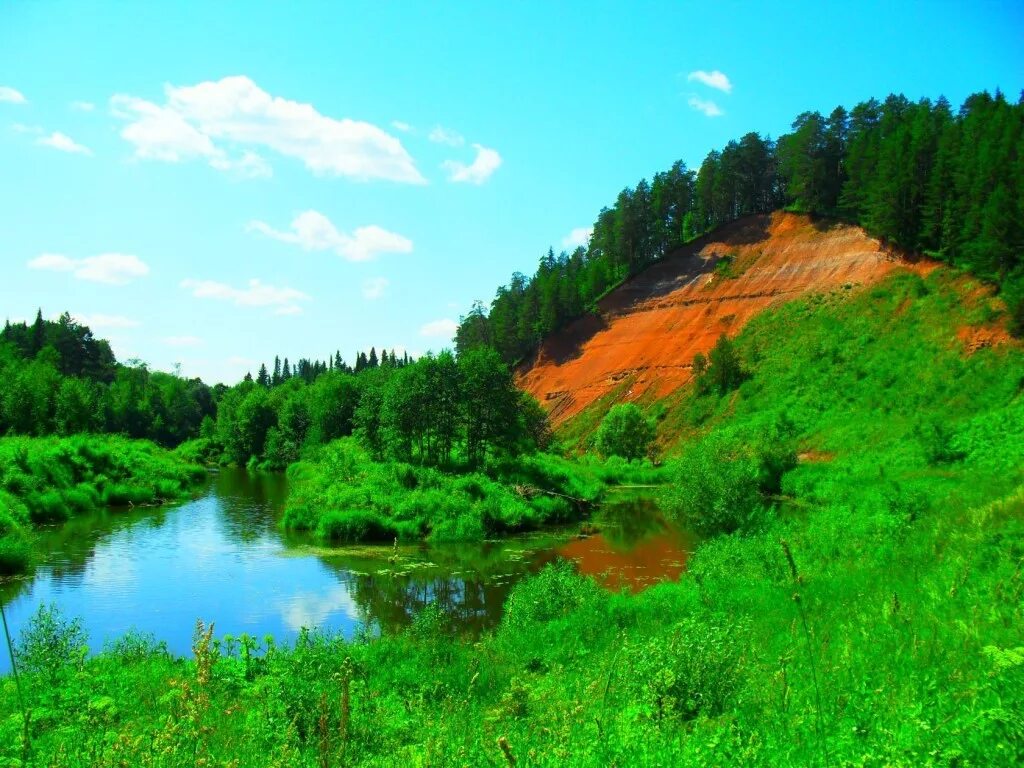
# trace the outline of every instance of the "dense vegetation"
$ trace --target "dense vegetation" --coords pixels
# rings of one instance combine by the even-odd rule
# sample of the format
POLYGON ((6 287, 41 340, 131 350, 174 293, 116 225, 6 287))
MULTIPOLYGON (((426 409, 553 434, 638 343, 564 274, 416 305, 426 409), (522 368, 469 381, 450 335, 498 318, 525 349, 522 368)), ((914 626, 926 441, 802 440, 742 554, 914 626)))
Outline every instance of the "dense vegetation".
POLYGON ((0 335, 0 376, 5 383, 0 396, 0 434, 68 435, 86 432, 104 432, 149 439, 169 447, 198 435, 203 419, 214 416, 219 389, 209 387, 199 380, 151 370, 134 360, 124 366, 116 361, 107 341, 95 337, 90 329, 65 313, 56 322, 44 320, 40 311, 32 325, 7 323, 0 335))
MULTIPOLYGON (((709 533, 689 562, 689 577, 633 596, 606 593, 565 567, 551 568, 515 588, 499 629, 474 643, 453 640, 442 613, 427 607, 405 633, 351 640, 306 633, 291 648, 248 637, 214 640, 208 628, 197 631, 194 660, 174 659, 152 640, 130 635, 94 658, 80 652, 86 640, 77 627, 44 609, 20 642, 34 753, 50 765, 570 765, 1015 765, 1024 760, 1024 581, 1021 574, 1024 507, 1024 354, 1015 342, 966 354, 956 332, 1000 319, 1001 306, 964 278, 940 269, 926 278, 904 272, 871 289, 808 297, 770 310, 747 326, 734 342, 743 378, 735 388, 690 388, 657 411, 659 433, 680 440, 667 507, 709 533), (678 493, 702 497, 700 505, 679 504, 678 493), (716 504, 723 492, 737 504, 716 504)), ((15 762, 27 751, 13 680, 7 678, 0 699, 0 754, 15 762)))
POLYGON ((582 464, 544 453, 525 454, 494 461, 478 471, 454 473, 397 461, 376 462, 352 439, 341 439, 311 454, 288 469, 289 495, 283 523, 288 529, 311 530, 323 540, 350 541, 428 538, 433 541, 478 540, 489 536, 539 528, 545 524, 582 518, 604 489, 606 481, 643 470, 624 464, 582 464))
POLYGON ((524 358, 547 335, 589 310, 610 289, 691 240, 743 215, 769 212, 781 206, 855 223, 902 250, 926 253, 999 284, 1011 309, 1013 330, 1024 331, 1024 157, 1024 100, 1012 105, 1000 94, 981 93, 970 96, 955 114, 947 100, 911 102, 901 95, 860 103, 849 111, 839 106, 827 117, 809 111, 797 117, 790 132, 776 141, 752 132, 708 155, 696 173, 678 161, 672 168, 621 192, 612 206, 599 212, 588 247, 557 255, 550 249, 531 278, 517 272, 507 286, 500 287, 488 310, 479 301, 461 322, 456 338, 459 352, 484 344, 494 346, 509 364, 524 358))
POLYGON ((75 515, 91 512, 102 506, 114 507, 170 501, 181 498, 204 474, 201 468, 183 461, 149 442, 109 436, 77 436, 65 438, 52 437, 44 438, 12 437, 0 438, 0 575, 26 571, 32 560, 30 525, 61 522, 75 515))
POLYGON ((547 444, 546 417, 537 402, 516 390, 510 370, 492 350, 482 348, 455 358, 450 352, 428 355, 414 362, 390 357, 386 363, 369 366, 358 373, 330 369, 308 383, 298 376, 267 387, 249 379, 225 392, 220 399, 216 423, 209 423, 202 433, 210 443, 196 447, 207 453, 221 451, 221 461, 281 470, 299 459, 302 448, 322 445, 340 437, 356 435, 372 457, 441 467, 482 466, 490 456, 516 450, 529 451, 547 444))

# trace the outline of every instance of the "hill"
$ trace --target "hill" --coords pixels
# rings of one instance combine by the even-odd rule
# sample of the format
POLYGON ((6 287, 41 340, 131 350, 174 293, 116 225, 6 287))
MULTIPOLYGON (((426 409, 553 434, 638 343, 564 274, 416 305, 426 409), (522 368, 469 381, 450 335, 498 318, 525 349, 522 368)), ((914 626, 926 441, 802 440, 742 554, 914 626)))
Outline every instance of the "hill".
POLYGON ((634 400, 645 395, 662 398, 676 391, 692 379, 691 363, 698 353, 707 353, 722 333, 734 336, 756 315, 770 306, 810 293, 873 284, 900 268, 927 274, 936 264, 930 261, 908 262, 857 226, 817 222, 804 215, 778 212, 742 218, 683 248, 622 284, 598 303, 598 314, 584 316, 545 340, 533 358, 518 369, 518 384, 542 403, 557 426, 601 399, 634 400))

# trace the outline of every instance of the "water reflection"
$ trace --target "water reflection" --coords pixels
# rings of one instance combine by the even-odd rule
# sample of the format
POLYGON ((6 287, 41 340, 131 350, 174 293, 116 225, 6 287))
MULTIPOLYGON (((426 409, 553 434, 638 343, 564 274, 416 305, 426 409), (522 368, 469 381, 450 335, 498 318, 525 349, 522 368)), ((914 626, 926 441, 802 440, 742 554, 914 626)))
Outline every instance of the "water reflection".
POLYGON ((678 579, 685 570, 688 557, 694 546, 693 538, 666 520, 651 497, 615 493, 603 507, 599 516, 601 533, 569 542, 558 550, 561 556, 575 561, 581 573, 593 576, 611 589, 625 588, 634 593, 661 581, 678 579))
MULTIPOLYGON (((42 532, 40 545, 46 560, 30 578, 0 583, 0 596, 16 636, 41 603, 56 603, 66 617, 81 617, 94 650, 132 628, 156 635, 175 653, 187 654, 196 620, 215 621, 217 634, 272 635, 287 642, 306 626, 352 634, 360 627, 383 633, 406 627, 426 604, 438 604, 457 631, 475 634, 498 623, 508 592, 519 579, 560 555, 575 560, 581 571, 599 577, 612 587, 636 590, 661 578, 676 578, 685 566, 688 539, 663 521, 651 502, 623 496, 605 507, 597 521, 602 533, 580 540, 575 529, 470 545, 333 548, 318 546, 308 537, 282 534, 276 524, 287 491, 284 476, 225 471, 215 473, 195 499, 175 506, 97 513, 42 532)), ((8 671, 9 660, 1 658, 0 673, 8 671)))

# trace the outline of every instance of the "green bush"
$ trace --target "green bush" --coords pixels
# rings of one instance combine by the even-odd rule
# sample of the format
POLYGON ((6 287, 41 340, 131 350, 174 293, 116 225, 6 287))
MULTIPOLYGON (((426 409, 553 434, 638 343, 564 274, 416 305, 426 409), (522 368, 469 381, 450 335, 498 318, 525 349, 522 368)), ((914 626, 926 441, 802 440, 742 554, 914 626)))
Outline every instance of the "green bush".
POLYGON ((686 528, 704 536, 754 528, 764 520, 766 507, 761 491, 764 467, 750 449, 729 445, 720 439, 710 438, 689 447, 675 463, 671 471, 672 481, 663 494, 663 505, 686 528))
POLYGON ((641 459, 648 455, 655 436, 655 427, 653 422, 645 417, 642 411, 634 403, 623 403, 613 406, 603 420, 598 431, 597 440, 598 449, 604 456, 617 456, 627 459, 641 459))
POLYGON ((689 720, 701 715, 715 716, 722 713, 734 700, 744 681, 742 662, 744 643, 747 634, 741 626, 706 616, 690 616, 674 625, 666 635, 658 635, 627 651, 625 665, 627 671, 627 690, 639 714, 656 720, 678 718, 689 720))

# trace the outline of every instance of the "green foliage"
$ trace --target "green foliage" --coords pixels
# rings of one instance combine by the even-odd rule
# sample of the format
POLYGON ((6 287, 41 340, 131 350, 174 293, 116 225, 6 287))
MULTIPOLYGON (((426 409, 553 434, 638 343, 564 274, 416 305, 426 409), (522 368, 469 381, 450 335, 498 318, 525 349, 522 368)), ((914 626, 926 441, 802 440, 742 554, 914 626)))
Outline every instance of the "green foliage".
POLYGON ((105 437, 80 435, 66 438, 34 438, 16 437, 0 438, 0 572, 12 573, 26 570, 32 561, 28 523, 60 522, 103 506, 121 506, 179 499, 187 495, 190 488, 204 476, 202 469, 148 442, 109 436, 105 437))
POLYGON ((321 540, 351 541, 429 538, 433 540, 478 540, 493 534, 535 529, 546 523, 579 518, 606 487, 598 472, 545 453, 493 462, 486 472, 450 473, 402 462, 376 461, 352 438, 343 438, 319 449, 289 468, 289 496, 281 525, 289 529, 313 531, 321 540))
POLYGON ((701 394, 712 393, 721 396, 737 388, 748 377, 740 358, 733 344, 726 335, 721 334, 707 357, 700 353, 695 356, 692 367, 697 389, 701 394))
POLYGON ((655 426, 634 403, 622 403, 613 406, 603 420, 597 434, 597 447, 604 456, 617 456, 627 459, 640 459, 647 456, 651 448, 655 435, 655 426))
POLYGON ((762 496, 762 485, 766 462, 753 451, 745 447, 730 445, 718 438, 709 438, 690 446, 674 464, 673 480, 663 497, 663 506, 687 528, 705 536, 755 528, 765 520, 766 504, 762 496))

